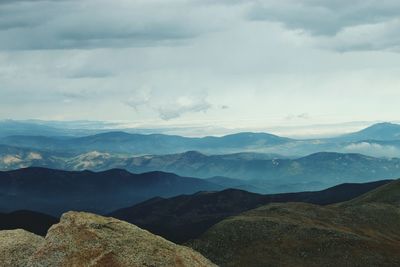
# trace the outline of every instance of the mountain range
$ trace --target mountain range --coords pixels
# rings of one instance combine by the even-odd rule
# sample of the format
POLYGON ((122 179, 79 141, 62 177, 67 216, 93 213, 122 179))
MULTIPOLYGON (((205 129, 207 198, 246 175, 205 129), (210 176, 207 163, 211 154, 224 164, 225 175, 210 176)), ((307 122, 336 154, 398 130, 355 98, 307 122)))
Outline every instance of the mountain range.
POLYGON ((399 248, 400 244, 400 180, 389 180, 400 176, 400 125, 388 123, 376 124, 360 131, 329 138, 301 140, 264 133, 243 132, 219 137, 211 136, 194 138, 156 133, 148 134, 136 129, 122 129, 115 131, 118 125, 96 122, 73 122, 13 121, 0 121, 0 230, 22 228, 38 235, 21 230, 0 231, 0 265, 6 262, 8 266, 79 266, 92 264, 102 266, 181 266, 215 266, 211 262, 193 250, 172 243, 130 224, 135 224, 153 233, 180 244, 192 247, 220 266, 400 266, 399 248), (69 210, 91 212, 115 218, 109 218, 69 210))
POLYGON ((304 140, 297 140, 265 133, 256 133, 246 132, 217 137, 210 136, 199 138, 192 138, 173 135, 155 134, 145 134, 121 132, 108 132, 104 129, 93 135, 82 136, 53 134, 47 128, 42 132, 35 129, 43 126, 34 124, 32 131, 28 131, 29 126, 21 126, 25 130, 16 131, 7 127, 7 123, 3 122, 6 126, 0 130, 0 144, 14 147, 36 149, 46 151, 68 153, 77 155, 94 151, 132 156, 148 154, 172 154, 195 150, 207 154, 228 154, 244 152, 253 152, 275 154, 293 157, 297 157, 323 151, 347 153, 361 153, 373 156, 400 156, 400 147, 398 142, 400 133, 400 125, 387 123, 376 124, 361 131, 332 138, 304 140), (17 135, 12 133, 24 133, 17 135))
POLYGON ((114 169, 102 172, 83 171, 79 172, 72 172, 40 168, 27 168, 13 171, 0 172, 0 212, 9 212, 23 209, 46 213, 50 215, 57 216, 66 211, 73 210, 81 210, 94 212, 102 214, 146 200, 155 196, 171 196, 194 193, 200 191, 220 190, 224 187, 211 183, 205 180, 178 176, 174 174, 161 172, 153 172, 141 174, 133 174, 124 170, 114 169))
POLYGON ((257 150, 263 147, 267 147, 279 145, 287 143, 291 141, 290 139, 265 133, 241 133, 218 137, 193 138, 178 136, 158 134, 151 134, 147 135, 141 134, 132 134, 124 132, 108 132, 82 137, 50 136, 17 135, 0 138, 0 144, 16 147, 38 149, 47 151, 66 152, 77 154, 93 151, 127 154, 163 154, 184 152, 188 150, 200 150, 206 152, 210 152, 217 153, 233 151, 246 151, 257 150))
POLYGON ((299 158, 285 158, 275 154, 245 153, 239 153, 224 155, 207 155, 194 151, 190 151, 183 153, 167 155, 151 155, 132 157, 124 157, 107 153, 95 152, 86 153, 76 156, 67 155, 59 153, 45 152, 24 148, 16 148, 0 145, 0 169, 10 170, 32 166, 75 171, 89 170, 94 171, 104 171, 115 168, 127 170, 136 173, 159 171, 175 173, 181 176, 203 178, 210 182, 226 187, 232 187, 260 193, 271 193, 313 190, 318 190, 346 182, 365 182, 383 179, 388 179, 400 176, 400 158, 377 158, 351 153, 344 154, 329 152, 322 152, 299 158))

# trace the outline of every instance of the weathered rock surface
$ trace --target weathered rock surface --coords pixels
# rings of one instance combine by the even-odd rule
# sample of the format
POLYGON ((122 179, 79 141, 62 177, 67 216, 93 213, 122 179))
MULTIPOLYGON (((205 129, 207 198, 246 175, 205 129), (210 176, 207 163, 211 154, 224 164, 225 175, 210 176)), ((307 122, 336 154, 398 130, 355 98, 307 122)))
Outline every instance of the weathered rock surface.
POLYGON ((0 231, 0 266, 4 267, 23 266, 27 266, 31 255, 44 243, 44 238, 31 233, 24 230, 19 229, 17 230, 10 230, 0 231))
POLYGON ((61 218, 60 223, 53 226, 49 229, 47 236, 43 239, 27 232, 13 231, 15 238, 9 237, 8 231, 1 232, 1 252, 2 258, 11 258, 9 264, 4 266, 27 266, 31 267, 56 266, 60 267, 67 266, 85 267, 94 266, 120 267, 153 266, 216 266, 200 254, 189 248, 177 245, 128 223, 112 218, 108 218, 92 214, 80 212, 67 212, 61 218), (7 237, 8 243, 3 243, 3 236, 7 237), (25 250, 29 245, 33 248, 25 250))

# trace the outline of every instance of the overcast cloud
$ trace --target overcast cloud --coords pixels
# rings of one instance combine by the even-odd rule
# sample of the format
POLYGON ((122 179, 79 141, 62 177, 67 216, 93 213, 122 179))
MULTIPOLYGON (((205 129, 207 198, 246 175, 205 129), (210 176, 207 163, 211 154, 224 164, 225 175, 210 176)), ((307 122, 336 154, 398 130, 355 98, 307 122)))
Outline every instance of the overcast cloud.
POLYGON ((350 121, 398 120, 400 89, 400 2, 396 0, 344 1, 298 0, 269 1, 253 0, 220 1, 194 0, 62 0, 0 1, 0 119, 41 119, 70 120, 81 119, 126 121, 145 126, 187 125, 193 126, 204 125, 230 128, 263 130, 274 125, 301 125, 350 121))

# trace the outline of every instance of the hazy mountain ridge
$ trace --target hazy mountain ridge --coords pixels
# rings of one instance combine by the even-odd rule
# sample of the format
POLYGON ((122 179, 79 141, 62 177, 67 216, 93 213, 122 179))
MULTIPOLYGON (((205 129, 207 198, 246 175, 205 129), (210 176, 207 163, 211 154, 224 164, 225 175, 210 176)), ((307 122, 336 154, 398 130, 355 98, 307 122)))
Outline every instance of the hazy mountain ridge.
POLYGON ((28 168, 14 171, 0 172, 0 212, 8 212, 23 209, 41 212, 57 216, 62 213, 69 210, 81 210, 95 212, 101 214, 157 196, 172 196, 187 193, 193 193, 204 190, 220 190, 224 187, 200 179, 184 177, 169 173, 155 172, 140 174, 133 174, 124 170, 114 169, 102 172, 93 172, 89 171, 75 172, 62 171, 42 168, 28 168))
POLYGON ((374 125, 356 133, 341 136, 334 138, 303 140, 297 140, 278 136, 266 133, 253 133, 245 132, 218 137, 211 137, 193 138, 174 135, 154 134, 135 134, 118 131, 110 132, 103 132, 92 135, 81 137, 43 135, 39 136, 33 136, 34 131, 28 135, 21 135, 5 136, 0 134, 0 144, 12 146, 50 151, 74 153, 76 155, 93 151, 131 155, 156 154, 174 154, 194 150, 209 154, 228 154, 246 152, 253 152, 275 154, 280 154, 286 156, 303 156, 317 152, 326 151, 349 153, 361 153, 373 156, 400 156, 400 143, 391 141, 399 140, 400 132, 400 125, 385 123, 374 125), (388 143, 381 143, 379 148, 375 147, 367 147, 381 142, 390 142, 388 143))
POLYGON ((400 176, 400 159, 394 158, 377 158, 356 154, 348 154, 321 152, 297 159, 275 158, 275 155, 252 153, 241 153, 225 155, 207 155, 194 151, 169 155, 153 155, 134 157, 133 158, 95 151, 72 157, 66 157, 62 155, 26 149, 12 148, 0 154, 0 167, 4 170, 17 169, 23 167, 36 166, 57 169, 80 171, 86 170, 103 171, 115 168, 124 169, 136 173, 141 173, 155 171, 171 172, 183 176, 202 178, 209 178, 218 176, 233 179, 229 181, 223 179, 216 183, 225 187, 231 187, 244 189, 254 192, 261 192, 265 193, 314 190, 318 190, 341 183, 350 182, 364 182, 382 179, 389 179, 400 176))
POLYGON ((214 137, 192 138, 179 136, 158 134, 132 134, 124 132, 108 132, 82 137, 64 137, 32 136, 9 136, 0 138, 0 143, 3 144, 16 147, 31 148, 49 151, 64 152, 79 154, 96 150, 101 152, 135 154, 164 154, 184 152, 190 150, 200 150, 204 152, 221 152, 232 151, 232 153, 256 150, 264 146, 272 146, 279 145, 290 142, 291 139, 286 138, 264 133, 241 133, 229 135, 221 137, 214 137))
POLYGON ((45 236, 48 230, 51 226, 59 221, 57 218, 42 213, 25 210, 20 210, 7 213, 0 213, 0 230, 4 230, 23 229, 30 232, 38 235, 45 236))
POLYGON ((342 141, 353 141, 368 140, 387 141, 400 140, 400 125, 391 123, 383 122, 385 123, 378 123, 357 132, 343 135, 336 138, 342 141))

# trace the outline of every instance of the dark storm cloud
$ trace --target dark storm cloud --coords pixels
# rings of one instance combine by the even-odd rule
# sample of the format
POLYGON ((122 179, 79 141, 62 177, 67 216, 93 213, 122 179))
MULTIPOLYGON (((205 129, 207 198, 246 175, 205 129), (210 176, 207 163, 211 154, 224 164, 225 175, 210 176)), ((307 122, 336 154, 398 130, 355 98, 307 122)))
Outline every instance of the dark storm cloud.
POLYGON ((92 1, 32 1, 11 1, 3 2, 0 6, 0 50, 29 50, 52 49, 84 49, 118 47, 146 46, 161 45, 175 45, 183 40, 192 38, 199 34, 200 27, 185 22, 186 18, 184 14, 176 14, 173 7, 164 6, 164 10, 158 10, 142 1, 134 2, 92 1))
MULTIPOLYGON (((63 0, 7 0, 0 2, 0 50, 89 49, 164 46, 173 46, 185 44, 199 36, 213 31, 229 12, 236 10, 232 17, 237 23, 257 21, 276 22, 291 30, 299 30, 307 33, 314 38, 316 45, 324 48, 342 52, 346 51, 385 50, 398 51, 398 44, 400 13, 400 2, 396 0, 345 1, 303 0, 284 0, 280 1, 264 0, 222 0, 217 2, 208 0, 174 1, 149 1, 63 0)), ((235 27, 236 23, 225 23, 224 27, 235 27)))
POLYGON ((376 0, 366 1, 362 0, 348 1, 301 0, 301 1, 288 0, 284 1, 261 1, 254 4, 248 15, 249 20, 263 20, 283 23, 288 28, 304 30, 316 35, 334 35, 343 29, 347 27, 369 24, 381 23, 394 19, 399 18, 400 10, 400 2, 396 0, 376 0))

